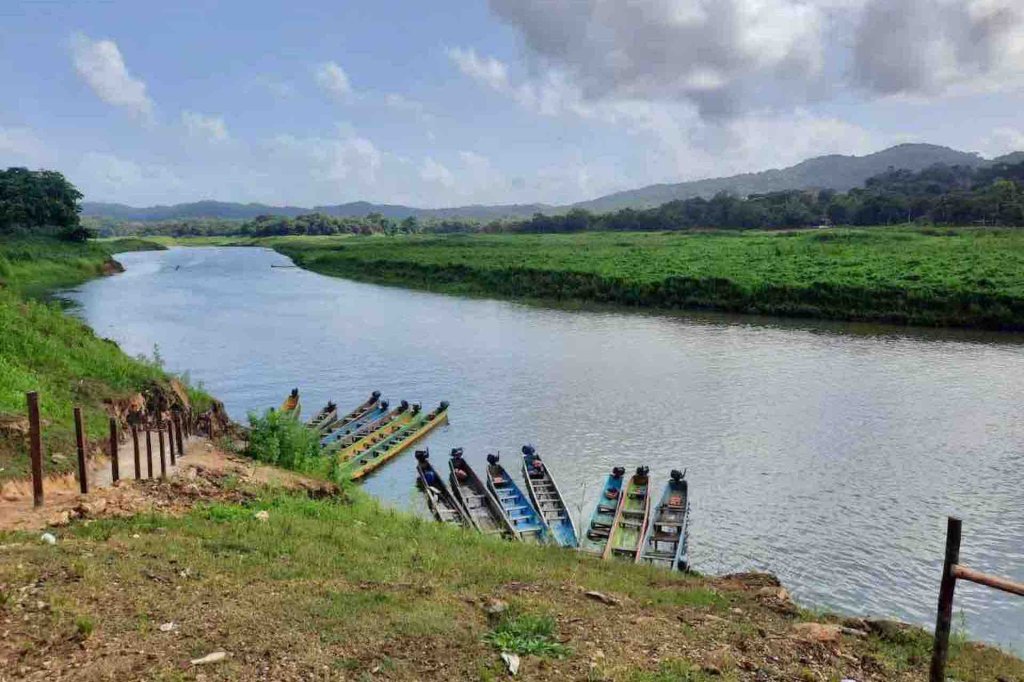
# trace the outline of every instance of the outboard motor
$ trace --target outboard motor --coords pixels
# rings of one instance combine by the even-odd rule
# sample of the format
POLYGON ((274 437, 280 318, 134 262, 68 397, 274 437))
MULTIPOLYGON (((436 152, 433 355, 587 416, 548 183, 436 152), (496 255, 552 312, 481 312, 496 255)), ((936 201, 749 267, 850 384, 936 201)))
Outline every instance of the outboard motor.
POLYGON ((389 402, 385 400, 380 402, 380 407, 381 409, 386 411, 387 410, 389 406, 389 402))
POLYGON ((463 448, 452 448, 450 456, 454 458, 461 458, 463 455, 463 448))
POLYGON ((402 400, 399 406, 399 410, 400 412, 404 412, 409 409, 409 404, 406 400, 402 400))
POLYGON ((677 470, 672 470, 670 473, 670 477, 672 481, 679 482, 685 477, 685 472, 681 472, 677 470))
POLYGON ((327 404, 327 411, 331 411, 336 410, 337 406, 336 404, 330 401, 327 404))
POLYGON ((412 414, 415 415, 419 413, 421 409, 421 405, 418 403, 414 403, 412 407, 412 414))
POLYGON ((647 478, 649 471, 649 467, 645 466, 639 466, 636 470, 636 475, 641 478, 647 478))
POLYGON ((612 471, 612 475, 616 478, 621 478, 624 474, 626 470, 622 467, 614 467, 612 471))
POLYGON ((379 399, 381 395, 381 393, 382 392, 374 390, 371 395, 371 399, 375 401, 379 399))
POLYGON ((486 458, 488 463, 491 465, 497 465, 499 461, 499 455, 495 454, 488 454, 486 458))
POLYGON ((535 454, 535 448, 531 445, 524 445, 522 448, 522 453, 525 455, 531 455, 535 454))
POLYGON ((417 450, 415 453, 415 459, 420 462, 424 462, 428 460, 429 456, 429 449, 425 449, 423 450, 417 450))
POLYGON ((446 401, 441 401, 440 406, 439 405, 440 410, 444 410, 448 408, 450 402, 446 401))
POLYGON ((298 388, 293 388, 290 395, 294 398, 298 398, 299 392, 298 388))

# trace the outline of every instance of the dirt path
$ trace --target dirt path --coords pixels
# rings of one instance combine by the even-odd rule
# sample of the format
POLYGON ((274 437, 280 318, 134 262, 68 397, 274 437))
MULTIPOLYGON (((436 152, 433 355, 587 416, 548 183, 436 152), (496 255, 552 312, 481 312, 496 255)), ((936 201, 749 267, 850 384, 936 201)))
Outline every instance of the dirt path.
MULTIPOLYGON (((134 477, 134 455, 131 441, 120 444, 118 460, 121 480, 113 485, 110 458, 97 458, 90 462, 89 477, 90 492, 85 495, 80 494, 78 480, 72 475, 47 478, 44 484, 44 507, 33 509, 31 481, 6 482, 0 494, 0 530, 35 530, 64 525, 75 517, 124 516, 155 509, 172 513, 188 507, 197 499, 192 490, 179 490, 177 499, 166 486, 154 485, 160 476, 159 448, 155 438, 153 444, 153 482, 147 478, 147 459, 144 439, 140 439, 140 464, 143 480, 137 482, 134 477)), ((278 485, 289 488, 322 489, 326 484, 293 473, 262 465, 248 459, 235 456, 218 449, 206 438, 193 437, 186 440, 185 453, 172 467, 168 453, 166 460, 167 478, 188 482, 212 476, 236 475, 242 481, 278 485)))

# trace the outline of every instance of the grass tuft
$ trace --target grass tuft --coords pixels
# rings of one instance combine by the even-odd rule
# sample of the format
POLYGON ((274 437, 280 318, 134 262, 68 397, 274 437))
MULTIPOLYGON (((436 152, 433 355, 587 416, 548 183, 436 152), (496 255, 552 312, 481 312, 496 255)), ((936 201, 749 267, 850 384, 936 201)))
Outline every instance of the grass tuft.
POLYGON ((496 627, 484 636, 484 641, 495 647, 498 651, 552 658, 563 658, 571 652, 568 648, 554 640, 555 621, 549 616, 523 615, 510 615, 502 618, 496 627))

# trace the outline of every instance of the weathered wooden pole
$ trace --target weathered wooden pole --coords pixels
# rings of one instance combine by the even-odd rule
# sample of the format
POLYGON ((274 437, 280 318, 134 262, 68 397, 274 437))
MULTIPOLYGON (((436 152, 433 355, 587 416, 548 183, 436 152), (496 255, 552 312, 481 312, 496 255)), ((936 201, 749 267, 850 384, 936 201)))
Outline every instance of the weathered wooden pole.
POLYGON ((38 399, 38 393, 34 391, 26 394, 29 424, 31 467, 33 486, 33 501, 34 507, 41 507, 44 502, 42 464, 42 451, 40 417, 38 399))
POLYGON ((956 579, 953 568, 959 563, 962 523, 960 519, 949 517, 947 523, 947 533, 945 555, 938 602, 938 611, 935 629, 933 653, 930 671, 930 682, 945 682, 945 671, 948 657, 949 639, 951 630, 956 579))
POLYGON ((161 421, 158 421, 157 426, 159 449, 160 466, 161 478, 166 477, 166 466, 165 449, 163 425, 161 421))
POLYGON ((139 445, 138 428, 137 422, 133 421, 131 425, 131 433, 133 445, 134 467, 135 480, 141 480, 140 443, 139 445))
POLYGON ((117 423, 115 418, 111 417, 109 420, 109 436, 111 459, 111 468, 112 482, 116 482, 120 480, 119 465, 119 455, 117 423))
POLYGON ((179 457, 183 457, 185 455, 182 425, 182 417, 181 413, 174 413, 174 424, 176 432, 176 436, 178 445, 178 451, 179 457))
POLYGON ((73 413, 76 436, 76 441, 78 464, 78 475, 81 493, 88 493, 87 468, 86 463, 85 442, 84 429, 82 419, 81 407, 74 407, 73 413))
POLYGON ((146 440, 147 470, 147 477, 151 479, 153 478, 153 452, 151 434, 153 433, 147 424, 145 442, 146 440))
POLYGON ((166 423, 168 441, 170 456, 170 463, 172 467, 176 464, 176 452, 175 437, 173 425, 173 416, 166 423))

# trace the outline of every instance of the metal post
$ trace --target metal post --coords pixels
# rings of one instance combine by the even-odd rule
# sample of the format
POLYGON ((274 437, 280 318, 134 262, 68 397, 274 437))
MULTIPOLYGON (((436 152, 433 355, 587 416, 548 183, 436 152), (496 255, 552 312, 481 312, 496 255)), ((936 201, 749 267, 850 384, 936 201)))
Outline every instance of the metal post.
POLYGON ((182 417, 180 413, 175 413, 174 418, 174 424, 178 446, 178 452, 180 458, 185 455, 183 438, 182 421, 182 417))
POLYGON ((933 653, 929 678, 930 682, 945 682, 945 670, 948 657, 949 639, 952 623, 954 595, 956 580, 953 569, 959 562, 962 524, 960 519, 949 517, 947 523, 947 532, 945 557, 938 601, 938 611, 935 630, 933 653))
POLYGON ((134 467, 135 479, 140 481, 141 477, 140 448, 137 423, 133 422, 131 425, 131 433, 133 445, 134 467))
POLYGON ((81 493, 88 493, 88 486, 86 465, 85 440, 81 408, 75 406, 73 411, 76 436, 76 441, 78 464, 78 475, 81 493))
POLYGON ((42 451, 40 417, 38 399, 38 393, 34 391, 26 394, 29 423, 31 466, 33 485, 33 501, 34 507, 42 507, 44 500, 42 466, 42 451))
POLYGON ((147 477, 151 479, 153 478, 153 452, 151 434, 152 433, 149 427, 147 425, 146 434, 146 438, 147 472, 147 477))
POLYGON ((112 482, 117 483, 120 477, 119 472, 119 456, 118 439, 117 424, 115 418, 111 417, 109 421, 111 465, 112 482))
POLYGON ((157 426, 159 449, 160 466, 161 478, 166 477, 166 462, 165 453, 164 434, 162 422, 158 421, 157 426))

